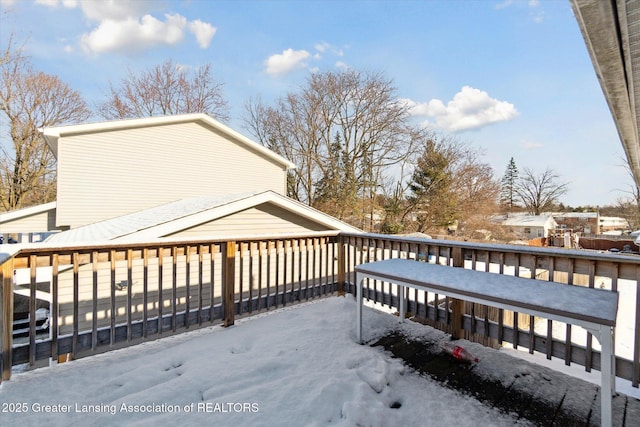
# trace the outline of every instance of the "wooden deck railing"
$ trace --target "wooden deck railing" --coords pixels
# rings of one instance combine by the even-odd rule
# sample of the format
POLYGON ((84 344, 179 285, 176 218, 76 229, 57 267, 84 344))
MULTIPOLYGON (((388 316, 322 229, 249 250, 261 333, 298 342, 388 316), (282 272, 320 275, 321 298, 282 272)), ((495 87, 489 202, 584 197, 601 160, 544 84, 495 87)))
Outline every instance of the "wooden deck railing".
POLYGON ((331 294, 336 290, 337 277, 337 233, 318 233, 302 236, 280 236, 275 238, 166 242, 65 247, 33 247, 21 250, 3 263, 0 272, 0 299, 1 370, 3 381, 10 378, 12 366, 20 364, 36 365, 62 355, 77 358, 212 324, 232 325, 236 316, 274 308, 331 294), (26 338, 14 338, 12 332, 15 294, 24 294, 28 302, 29 333, 26 338), (50 307, 49 333, 36 333, 37 300, 50 307))
MULTIPOLYGON (((640 380, 640 257, 636 255, 616 255, 590 251, 460 242, 461 241, 406 238, 376 234, 351 234, 341 233, 341 242, 345 247, 345 265, 347 290, 355 293, 353 267, 361 263, 398 257, 453 266, 592 287, 599 287, 621 292, 616 335, 617 376, 631 381, 636 388, 640 380)), ((549 359, 555 357, 563 359, 565 364, 576 363, 585 367, 587 371, 600 368, 600 354, 589 333, 579 328, 482 306, 453 300, 414 290, 407 293, 408 307, 415 319, 453 334, 489 345, 506 342, 527 348, 530 353, 541 352, 549 359)), ((397 286, 373 281, 365 285, 364 296, 371 301, 389 307, 397 308, 397 286)))
MULTIPOLYGON (((332 294, 336 291, 355 292, 353 268, 360 263, 397 257, 572 284, 610 289, 622 293, 617 330, 617 376, 629 380, 637 388, 640 378, 640 289, 640 257, 582 251, 411 238, 374 234, 317 233, 306 235, 198 241, 183 241, 54 248, 36 247, 24 248, 4 262, 0 271, 0 323, 2 380, 9 379, 12 366, 20 364, 35 366, 59 355, 81 357, 212 324, 232 325, 235 317, 332 294), (15 293, 26 295, 30 317, 30 332, 26 338, 13 338, 11 329, 15 293), (35 313, 39 297, 51 309, 49 334, 36 333, 35 313)), ((507 342, 535 351, 592 369, 599 369, 600 359, 597 344, 587 332, 574 327, 453 300, 418 291, 410 291, 408 308, 418 320, 451 333, 488 344, 507 342)), ((365 297, 376 303, 397 308, 397 287, 387 283, 367 283, 365 297)))

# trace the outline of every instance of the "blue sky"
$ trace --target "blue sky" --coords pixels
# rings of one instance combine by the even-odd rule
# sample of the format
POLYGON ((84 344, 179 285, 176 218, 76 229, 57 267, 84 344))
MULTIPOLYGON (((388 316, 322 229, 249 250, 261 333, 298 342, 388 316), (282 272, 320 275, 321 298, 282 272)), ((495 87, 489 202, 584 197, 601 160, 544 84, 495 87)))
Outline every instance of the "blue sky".
POLYGON ((411 105, 415 120, 483 151, 482 160, 492 165, 497 179, 502 177, 511 156, 520 170, 527 168, 539 173, 551 167, 569 184, 569 193, 560 200, 569 205, 604 205, 626 196, 633 183, 624 168, 624 153, 582 37, 568 0, 388 1, 216 1, 194 0, 123 1, 113 0, 0 0, 3 12, 0 33, 3 47, 9 35, 22 42, 36 69, 56 75, 83 95, 92 108, 105 99, 110 82, 117 84, 127 71, 144 70, 170 59, 184 66, 197 67, 210 62, 215 78, 224 84, 224 95, 230 105, 231 127, 250 136, 241 123, 245 104, 251 96, 270 103, 290 91, 296 91, 310 73, 345 68, 383 73, 397 88, 397 96, 411 105))

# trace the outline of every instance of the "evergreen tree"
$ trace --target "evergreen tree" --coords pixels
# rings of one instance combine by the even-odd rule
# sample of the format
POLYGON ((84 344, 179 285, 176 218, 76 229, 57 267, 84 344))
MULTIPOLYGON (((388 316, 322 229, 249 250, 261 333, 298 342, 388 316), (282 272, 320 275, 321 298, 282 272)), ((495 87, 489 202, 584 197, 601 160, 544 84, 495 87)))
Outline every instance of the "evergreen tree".
POLYGON ((519 173, 513 157, 511 158, 501 182, 501 188, 500 199, 503 206, 505 206, 510 213, 516 205, 516 201, 518 197, 517 191, 518 179, 519 173))
POLYGON ((422 232, 434 227, 445 227, 455 220, 456 197, 451 190, 453 177, 452 168, 453 159, 447 147, 442 147, 433 140, 429 140, 426 145, 424 153, 418 161, 409 186, 411 193, 409 200, 417 212, 418 231, 422 232))

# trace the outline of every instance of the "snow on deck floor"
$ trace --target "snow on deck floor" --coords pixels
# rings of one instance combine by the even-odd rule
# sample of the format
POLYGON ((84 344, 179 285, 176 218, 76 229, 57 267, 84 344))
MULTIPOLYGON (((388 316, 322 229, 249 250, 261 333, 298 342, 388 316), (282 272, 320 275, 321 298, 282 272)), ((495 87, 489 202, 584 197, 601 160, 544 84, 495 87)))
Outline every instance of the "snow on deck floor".
MULTIPOLYGON (((178 422, 182 425, 255 426, 378 426, 401 425, 511 426, 526 424, 417 374, 380 349, 355 344, 355 302, 352 295, 321 300, 239 320, 232 328, 212 327, 54 366, 17 374, 0 385, 0 418, 3 425, 87 425, 148 425, 165 422, 178 422)), ((399 326, 397 318, 368 308, 364 313, 364 329, 367 339, 374 339, 399 326)), ((430 328, 421 327, 425 334, 445 335, 430 328)), ((401 327, 420 327, 409 322, 401 327)))

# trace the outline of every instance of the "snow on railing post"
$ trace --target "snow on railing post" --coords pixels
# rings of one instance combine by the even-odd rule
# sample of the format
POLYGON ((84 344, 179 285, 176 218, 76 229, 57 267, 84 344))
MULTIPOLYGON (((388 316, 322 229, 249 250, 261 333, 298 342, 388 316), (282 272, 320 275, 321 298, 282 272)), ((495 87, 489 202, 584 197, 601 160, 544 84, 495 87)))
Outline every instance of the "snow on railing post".
POLYGON ((13 322, 13 308, 14 304, 13 287, 13 280, 14 262, 12 257, 3 263, 0 270, 0 350, 1 354, 0 363, 0 382, 10 379, 12 370, 13 322))

